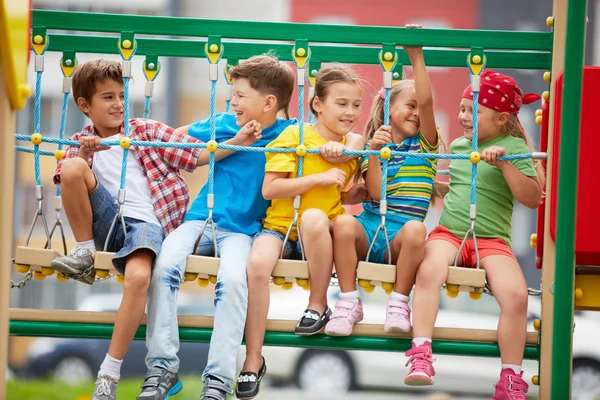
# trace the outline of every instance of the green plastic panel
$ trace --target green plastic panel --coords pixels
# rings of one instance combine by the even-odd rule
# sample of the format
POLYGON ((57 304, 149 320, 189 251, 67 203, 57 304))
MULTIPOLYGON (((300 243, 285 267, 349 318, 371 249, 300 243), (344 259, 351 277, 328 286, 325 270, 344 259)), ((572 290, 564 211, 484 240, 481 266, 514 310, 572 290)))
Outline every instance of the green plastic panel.
POLYGON ((311 42, 322 42, 381 45, 385 43, 395 43, 399 45, 413 45, 460 48, 482 47, 486 49, 541 50, 552 51, 552 36, 550 32, 530 32, 442 29, 412 29, 401 27, 387 27, 313 24, 278 22, 262 22, 200 19, 153 16, 143 16, 38 10, 33 10, 33 24, 44 26, 49 29, 97 32, 120 32, 125 29, 133 31, 139 34, 202 37, 217 35, 231 39, 272 40, 293 42, 298 39, 305 39, 311 42))

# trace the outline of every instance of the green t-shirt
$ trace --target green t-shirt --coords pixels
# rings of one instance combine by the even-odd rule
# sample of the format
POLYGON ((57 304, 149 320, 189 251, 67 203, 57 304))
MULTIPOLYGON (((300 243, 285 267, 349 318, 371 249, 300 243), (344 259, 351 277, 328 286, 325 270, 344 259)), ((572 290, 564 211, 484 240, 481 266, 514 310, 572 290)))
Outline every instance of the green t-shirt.
MULTIPOLYGON (((475 225, 475 232, 477 237, 488 238, 502 238, 510 247, 512 232, 512 217, 514 197, 500 169, 482 161, 477 166, 476 199, 477 213, 475 225)), ((455 235, 462 238, 470 228, 470 202, 472 167, 470 160, 450 160, 450 175, 449 192, 444 199, 444 206, 439 223, 455 235)), ((479 144, 478 152, 492 146, 504 147, 509 155, 527 153, 531 152, 524 140, 508 135, 502 135, 489 141, 479 144)), ((452 143, 450 149, 452 154, 470 154, 472 149, 472 141, 462 137, 452 143)), ((532 158, 512 161, 513 165, 524 175, 532 177, 536 174, 532 158)))

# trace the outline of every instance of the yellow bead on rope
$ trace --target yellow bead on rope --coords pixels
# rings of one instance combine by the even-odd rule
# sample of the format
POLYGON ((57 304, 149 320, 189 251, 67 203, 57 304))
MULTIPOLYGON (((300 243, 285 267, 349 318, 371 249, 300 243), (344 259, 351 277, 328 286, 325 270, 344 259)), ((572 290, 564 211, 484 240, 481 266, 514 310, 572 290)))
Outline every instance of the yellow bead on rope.
POLYGON ((56 160, 60 160, 62 159, 64 155, 64 151, 62 150, 57 150, 54 152, 54 156, 56 160))
POLYGON ((123 149, 129 149, 130 147, 130 142, 131 142, 129 137, 124 137, 120 139, 119 144, 123 149))
POLYGON ((33 134, 32 134, 30 139, 31 141, 34 145, 38 145, 42 143, 43 136, 39 133, 35 133, 33 134))
POLYGON ((384 159, 389 160, 391 157, 391 149, 388 147, 384 147, 380 149, 380 155, 382 159, 384 159))
POLYGON ((305 156, 307 153, 307 148, 303 145, 298 145, 296 148, 296 154, 299 156, 305 156))
POLYGON ((218 143, 214 140, 211 140, 207 142, 207 144, 206 148, 209 152, 213 153, 216 152, 218 147, 218 143))
POLYGON ((481 158, 481 156, 479 152, 475 151, 470 153, 470 162, 474 164, 476 164, 480 162, 481 158))

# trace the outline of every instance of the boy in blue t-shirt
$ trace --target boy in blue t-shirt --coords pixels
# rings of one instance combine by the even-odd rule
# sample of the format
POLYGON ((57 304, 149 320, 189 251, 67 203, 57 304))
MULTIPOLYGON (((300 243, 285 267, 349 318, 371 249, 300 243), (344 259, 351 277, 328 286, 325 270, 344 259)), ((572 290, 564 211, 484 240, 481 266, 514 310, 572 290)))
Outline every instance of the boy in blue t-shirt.
MULTIPOLYGON (((215 165, 213 223, 207 226, 199 244, 197 254, 214 256, 212 238, 214 228, 220 259, 220 265, 215 291, 215 317, 207 366, 203 374, 204 386, 201 399, 225 399, 233 392, 236 370, 236 356, 243 337, 247 306, 247 289, 246 266, 254 235, 259 232, 269 204, 261 195, 266 158, 262 152, 236 152, 219 149, 215 152, 215 165)), ((179 361, 177 354, 179 347, 177 312, 177 294, 185 269, 187 256, 193 253, 195 243, 208 215, 207 200, 208 186, 204 185, 185 217, 184 222, 165 239, 161 252, 155 263, 148 299, 147 343, 148 353, 146 360, 148 372, 137 400, 162 400, 179 392, 183 386, 177 376, 179 361)), ((295 75, 288 66, 269 56, 255 56, 231 69, 230 74, 234 80, 231 114, 219 114, 216 118, 216 142, 224 144, 264 147, 273 140, 288 126, 297 122, 277 118, 278 111, 284 110, 286 114, 294 87, 295 75)), ((204 142, 210 141, 210 120, 204 120, 179 129, 204 142)), ((203 151, 199 158, 198 165, 208 164, 209 154, 203 151)))

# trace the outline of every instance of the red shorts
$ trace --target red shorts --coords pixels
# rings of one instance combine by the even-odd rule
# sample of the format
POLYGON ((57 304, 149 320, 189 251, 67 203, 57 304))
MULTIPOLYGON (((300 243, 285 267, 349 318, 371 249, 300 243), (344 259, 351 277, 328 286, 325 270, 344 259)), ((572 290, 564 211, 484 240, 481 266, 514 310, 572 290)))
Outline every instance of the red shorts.
MULTIPOLYGON (((513 259, 517 262, 517 260, 513 253, 511 248, 501 239, 481 238, 477 238, 477 246, 480 260, 492 255, 501 255, 509 257, 513 259)), ((428 242, 436 240, 443 240, 452 244, 458 249, 462 242, 462 238, 459 238, 442 226, 438 225, 429 235, 427 241, 428 242)), ((473 245, 473 239, 468 239, 461 251, 462 265, 468 268, 472 268, 476 267, 476 261, 475 248, 473 245)))

